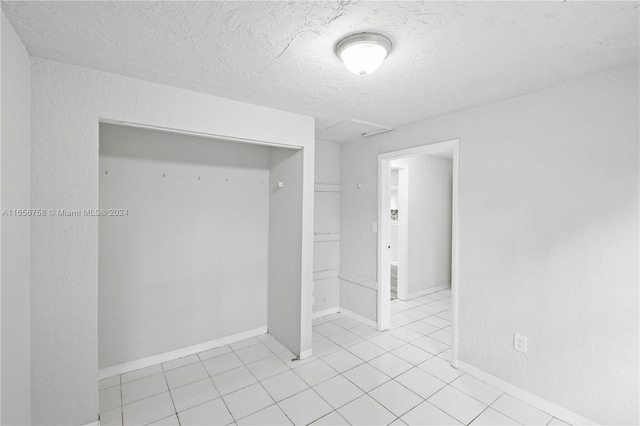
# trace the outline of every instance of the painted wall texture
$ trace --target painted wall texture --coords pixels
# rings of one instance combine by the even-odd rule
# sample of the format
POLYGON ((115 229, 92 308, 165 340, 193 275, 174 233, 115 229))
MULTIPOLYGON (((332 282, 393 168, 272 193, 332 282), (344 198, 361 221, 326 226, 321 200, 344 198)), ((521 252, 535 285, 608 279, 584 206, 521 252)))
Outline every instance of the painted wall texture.
POLYGON ((100 208, 127 210, 113 212, 122 215, 99 217, 99 287, 98 291, 99 369, 106 368, 267 326, 268 250, 269 236, 269 155, 272 148, 106 124, 100 124, 100 208))
MULTIPOLYGON (((302 287, 300 299, 302 321, 308 321, 309 326, 301 330, 298 339, 302 348, 311 348, 311 311, 313 208, 314 122, 312 118, 111 74, 32 57, 32 119, 31 198, 33 208, 96 208, 98 204, 98 132, 100 119, 110 119, 276 143, 303 147, 302 200, 300 263, 302 287)), ((86 424, 97 420, 98 406, 97 376, 98 366, 97 284, 98 280, 98 219, 90 217, 47 217, 31 220, 31 333, 33 422, 37 424, 86 424)))
MULTIPOLYGON (((456 138, 460 138, 459 208, 459 359, 482 370, 598 423, 638 424, 639 374, 638 297, 639 134, 638 65, 634 65, 567 83, 563 85, 500 102, 404 126, 397 131, 342 145, 342 225, 341 268, 369 279, 376 278, 376 239, 369 226, 377 217, 377 154, 456 138), (529 353, 524 355, 511 349, 514 331, 529 337, 529 353), (358 181, 364 182, 361 190, 355 189, 358 181)), ((375 317, 375 290, 370 290, 362 298, 341 299, 348 309, 375 317)))
MULTIPOLYGON (((30 301, 30 217, 10 214, 1 217, 1 245, 0 250, 2 268, 0 272, 1 292, 1 334, 1 409, 0 424, 31 424, 30 301)), ((2 210, 27 209, 31 207, 30 194, 30 121, 31 65, 29 54, 2 12, 1 37, 1 84, 2 88, 0 166, 1 173, 0 204, 2 210)))

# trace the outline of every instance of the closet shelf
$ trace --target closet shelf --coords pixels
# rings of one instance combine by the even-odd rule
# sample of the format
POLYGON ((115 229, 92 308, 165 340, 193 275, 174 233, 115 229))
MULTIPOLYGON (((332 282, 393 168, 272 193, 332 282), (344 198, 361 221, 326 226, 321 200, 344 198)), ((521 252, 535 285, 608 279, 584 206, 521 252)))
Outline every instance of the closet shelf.
POLYGON ((315 184, 315 192, 341 192, 341 185, 337 184, 315 184))
POLYGON ((325 234, 314 234, 314 242, 319 242, 336 241, 340 241, 340 236, 342 236, 338 233, 334 234, 329 233, 325 234))

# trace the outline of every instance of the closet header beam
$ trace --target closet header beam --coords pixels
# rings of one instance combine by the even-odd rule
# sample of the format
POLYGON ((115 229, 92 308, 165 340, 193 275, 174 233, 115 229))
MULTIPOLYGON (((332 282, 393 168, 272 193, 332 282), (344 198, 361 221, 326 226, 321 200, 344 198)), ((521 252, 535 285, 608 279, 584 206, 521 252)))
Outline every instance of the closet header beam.
POLYGON ((289 145, 265 141, 254 139, 234 137, 209 133, 203 132, 185 130, 167 127, 143 124, 125 121, 106 119, 101 118, 99 122, 125 126, 146 129, 161 131, 186 135, 202 137, 220 140, 258 145, 300 150, 301 150, 303 146, 289 145))

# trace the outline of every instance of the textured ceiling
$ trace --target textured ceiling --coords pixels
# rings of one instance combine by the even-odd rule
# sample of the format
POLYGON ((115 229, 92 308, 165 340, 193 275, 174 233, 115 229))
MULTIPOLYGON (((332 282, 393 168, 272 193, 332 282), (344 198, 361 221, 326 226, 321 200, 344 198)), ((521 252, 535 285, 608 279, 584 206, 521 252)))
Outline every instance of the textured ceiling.
POLYGON ((325 128, 352 118, 392 127, 545 88, 575 78, 639 61, 639 2, 293 2, 110 2, 2 1, 2 8, 32 55, 121 74, 275 108, 315 116, 318 138, 343 141, 346 137, 333 134, 325 128), (383 33, 391 39, 395 49, 375 74, 360 78, 347 71, 332 51, 336 41, 350 33, 370 30, 383 33))

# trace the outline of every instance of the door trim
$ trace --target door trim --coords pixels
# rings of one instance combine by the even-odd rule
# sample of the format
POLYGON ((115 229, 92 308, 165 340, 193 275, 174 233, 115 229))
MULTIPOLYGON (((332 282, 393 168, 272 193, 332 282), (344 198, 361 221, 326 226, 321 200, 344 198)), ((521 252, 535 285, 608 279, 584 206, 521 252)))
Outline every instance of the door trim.
POLYGON ((459 155, 459 139, 450 140, 392 152, 378 154, 378 203, 377 280, 378 284, 377 299, 377 322, 378 330, 382 331, 390 329, 390 274, 388 273, 390 265, 390 255, 387 249, 390 241, 389 230, 390 216, 388 210, 390 195, 389 185, 390 179, 391 160, 420 155, 426 155, 447 152, 453 152, 452 235, 452 268, 451 273, 452 329, 451 352, 451 364, 456 367, 457 361, 458 337, 458 299, 459 295, 458 274, 458 207, 459 155))

